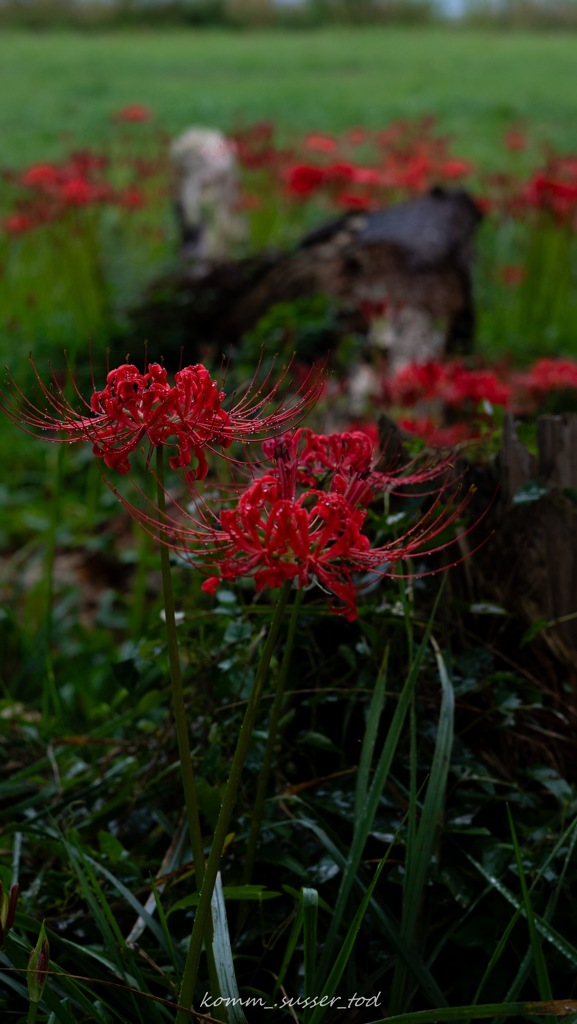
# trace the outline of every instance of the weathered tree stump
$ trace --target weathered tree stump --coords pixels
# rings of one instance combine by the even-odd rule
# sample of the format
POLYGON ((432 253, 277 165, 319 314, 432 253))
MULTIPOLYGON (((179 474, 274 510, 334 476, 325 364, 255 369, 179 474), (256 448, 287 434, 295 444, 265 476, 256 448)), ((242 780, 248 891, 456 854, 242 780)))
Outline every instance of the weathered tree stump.
MULTIPOLYGON (((178 265, 152 283, 139 306, 130 312, 131 331, 136 343, 146 338, 160 341, 166 360, 183 350, 194 357, 208 349, 219 354, 240 343, 272 306, 320 294, 334 301, 345 316, 343 334, 350 334, 352 316, 359 331, 368 332, 366 307, 382 308, 383 323, 371 341, 386 351, 392 369, 414 360, 422 362, 449 352, 472 350, 475 319, 472 285, 473 239, 482 215, 472 198, 463 190, 432 189, 430 193, 385 209, 350 213, 328 222, 306 235, 292 251, 258 253, 239 259, 222 257, 237 221, 228 201, 216 202, 214 196, 234 194, 234 167, 225 166, 219 176, 208 158, 211 153, 204 142, 198 149, 198 130, 186 134, 180 143, 175 205, 181 231, 182 253, 178 265), (227 218, 233 226, 227 236, 227 218), (207 223, 206 209, 213 211, 207 223)), ((313 357, 327 356, 326 347, 313 357)), ((121 344, 126 349, 128 334, 121 344)), ((216 144, 216 157, 222 156, 216 144)))

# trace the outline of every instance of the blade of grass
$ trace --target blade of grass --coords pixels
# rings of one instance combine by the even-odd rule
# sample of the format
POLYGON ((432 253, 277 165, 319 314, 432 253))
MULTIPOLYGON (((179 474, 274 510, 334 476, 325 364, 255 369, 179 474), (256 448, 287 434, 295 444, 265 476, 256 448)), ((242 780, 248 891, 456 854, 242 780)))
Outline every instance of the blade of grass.
POLYGON ((302 894, 298 892, 298 900, 296 913, 292 928, 290 933, 282 960, 273 992, 273 1001, 276 999, 283 983, 289 965, 295 950, 303 925, 304 916, 302 902, 302 894))
MULTIPOLYGON (((321 991, 321 998, 326 995, 330 998, 334 996, 352 953, 358 933, 381 873, 387 860, 394 843, 394 839, 383 858, 380 862, 369 885, 341 946, 333 967, 321 991)), ((330 1006, 317 1005, 310 1019, 310 1024, 319 1024, 330 1006)))
POLYGON ((183 957, 175 947, 171 936, 163 906, 161 900, 161 894, 154 878, 151 878, 151 887, 160 924, 165 938, 165 942, 169 951, 174 972, 175 977, 178 983, 180 982, 180 972, 183 961, 183 957))
POLYGON ((387 643, 367 713, 366 726, 359 762, 356 785, 354 814, 357 819, 366 800, 369 786, 370 771, 373 759, 380 721, 385 704, 385 695, 390 644, 387 643))
MULTIPOLYGON (((563 889, 563 884, 567 871, 572 860, 577 838, 577 818, 562 835, 538 872, 529 890, 530 894, 544 874, 549 864, 553 861, 557 851, 567 840, 571 831, 572 833, 562 870, 557 881, 555 888, 550 897, 543 917, 544 921, 549 922, 555 910, 558 900, 563 889)), ((523 986, 530 971, 532 961, 530 948, 529 949, 505 997, 507 1001, 515 999, 523 986)), ((522 906, 514 916, 514 920, 517 920, 522 906)))
MULTIPOLYGON (((162 929, 146 908, 122 882, 109 870, 77 847, 71 847, 71 856, 78 857, 93 870, 104 877, 118 892, 145 922, 147 927, 166 951, 170 953, 170 946, 165 945, 166 939, 162 929)), ((121 944, 125 944, 124 937, 121 944)))
MULTIPOLYGON (((432 1002, 438 1005, 445 1005, 445 996, 417 952, 408 948, 401 937, 399 924, 390 914, 385 911, 377 900, 371 899, 371 912, 377 921, 382 932, 398 955, 406 960, 410 967, 412 975, 417 979, 422 990, 432 1002)), ((327 828, 321 828, 317 821, 300 816, 299 823, 310 829, 325 847, 335 862, 342 868, 346 865, 346 856, 329 836, 327 828)), ((362 872, 358 872, 354 883, 363 895, 368 885, 362 872)))
MULTIPOLYGON (((434 847, 442 817, 453 742, 454 724, 454 691, 441 652, 433 636, 430 639, 437 663, 442 694, 436 740, 430 774, 418 826, 415 819, 417 803, 415 788, 417 779, 411 781, 409 824, 407 839, 401 925, 402 937, 409 948, 416 946, 416 938, 424 891, 434 847)), ((403 1005, 407 981, 407 961, 399 961, 395 969, 390 998, 390 1008, 393 1013, 403 1005)))
MULTIPOLYGON (((63 845, 69 853, 69 860, 76 874, 95 921, 101 933, 110 961, 109 967, 125 984, 142 992, 147 992, 147 987, 139 970, 134 956, 130 956, 130 974, 123 953, 130 953, 107 900, 106 896, 96 877, 93 865, 80 846, 69 842, 63 837, 63 845)), ((135 1023, 142 1020, 139 1004, 131 993, 130 1000, 135 1023)), ((155 928, 163 935, 155 921, 155 928)))
POLYGON ((499 1003, 446 1007, 391 1016, 368 1022, 366 1024, 443 1024, 454 1021, 458 1022, 498 1017, 567 1016, 577 1013, 577 1000, 569 999, 541 1002, 523 1002, 499 1003))
MULTIPOLYGON (((538 915, 534 915, 535 925, 539 934, 563 955, 570 962, 573 967, 577 967, 577 948, 568 941, 547 922, 541 919, 538 915)), ((467 858, 491 885, 498 892, 513 906, 519 915, 525 915, 525 908, 514 895, 498 878, 488 871, 470 855, 466 854, 467 858)))
MULTIPOLYGON (((304 887, 301 892, 301 896, 303 915, 304 976, 304 991, 305 997, 313 996, 315 992, 315 972, 317 948, 318 906, 319 902, 317 889, 304 887)), ((305 1010, 305 1021, 309 1020, 310 1014, 305 1010)))
POLYGON ((436 611, 442 591, 441 587, 434 604, 433 609, 422 640, 411 662, 411 668, 400 695, 382 751, 363 805, 356 819, 352 839, 335 905, 334 911, 319 967, 319 980, 327 975, 330 965, 334 958, 334 949, 340 926, 366 843, 389 772, 400 737, 420 668, 429 639, 436 611))
POLYGON ((553 994, 539 934, 537 930, 533 908, 526 880, 522 855, 510 807, 507 805, 507 813, 519 876, 523 901, 528 927, 537 983, 540 996, 542 1000, 553 1000, 553 994))
POLYGON ((227 920, 225 902, 223 892, 221 875, 219 871, 216 878, 212 899, 213 949, 215 966, 221 995, 226 1001, 228 1024, 247 1024, 237 984, 227 920))

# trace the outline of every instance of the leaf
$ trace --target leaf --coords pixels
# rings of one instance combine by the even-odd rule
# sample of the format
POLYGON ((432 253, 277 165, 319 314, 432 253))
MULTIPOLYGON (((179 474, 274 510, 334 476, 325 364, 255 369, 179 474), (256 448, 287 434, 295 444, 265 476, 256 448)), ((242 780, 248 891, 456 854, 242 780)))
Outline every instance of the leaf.
POLYGON ((565 1016, 577 1013, 577 1000, 562 1000, 535 1002, 509 1002, 451 1007, 446 1007, 386 1017, 371 1021, 366 1024, 443 1024, 454 1021, 458 1022, 496 1017, 522 1016, 526 1017, 537 1016, 565 1016))
MULTIPOLYGON (((403 940, 410 947, 414 947, 417 927, 434 845, 442 817, 453 742, 454 720, 454 693, 444 660, 435 639, 431 636, 430 640, 436 658, 442 691, 441 703, 435 748, 421 814, 418 826, 409 830, 407 845, 403 891, 403 903, 401 927, 403 940)), ((408 963, 399 961, 395 970, 390 999, 391 1007, 402 1006, 407 977, 408 963)), ((415 806, 417 797, 413 794, 411 804, 415 806)))
MULTIPOLYGON (((269 890, 263 885, 239 885, 237 886, 227 886, 223 887, 223 896, 228 901, 248 901, 261 902, 281 896, 280 892, 269 890)), ((199 900, 199 893, 192 893, 172 904, 167 913, 167 918, 176 911, 184 910, 197 905, 199 900)))
POLYGON ((552 990, 539 934, 537 930, 535 918, 525 875, 522 856, 510 807, 507 805, 507 812, 520 882, 526 918, 528 923, 531 947, 539 992, 541 999, 552 1000, 553 996, 552 990))
MULTIPOLYGON (((359 930, 372 897, 373 892, 390 853, 393 844, 391 844, 385 855, 379 864, 371 882, 367 889, 351 925, 340 948, 333 967, 325 983, 322 987, 321 996, 333 997, 339 984, 353 950, 359 930)), ((318 1024, 326 1013, 328 1006, 317 1005, 310 1019, 310 1024, 318 1024)))
POLYGON ((532 642, 543 630, 548 628, 551 626, 551 622, 547 619, 543 617, 538 617, 530 626, 523 635, 520 642, 520 646, 522 647, 532 642))
POLYGON ((512 499, 512 504, 515 505, 529 504, 537 501, 549 493, 549 488, 540 484, 536 481, 528 481, 517 489, 512 499))
POLYGON ((211 908, 213 927, 213 948, 216 971, 218 978, 221 995, 225 1001, 223 1005, 227 1006, 227 1017, 229 1024, 247 1024, 243 1010, 235 974, 232 951, 226 913, 221 876, 219 871, 212 894, 211 908))

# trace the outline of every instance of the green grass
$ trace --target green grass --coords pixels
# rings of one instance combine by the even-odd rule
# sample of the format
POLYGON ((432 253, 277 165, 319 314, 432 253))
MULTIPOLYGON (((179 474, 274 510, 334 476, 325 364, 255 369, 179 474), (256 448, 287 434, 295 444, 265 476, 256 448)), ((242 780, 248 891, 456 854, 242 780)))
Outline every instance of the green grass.
POLYGON ((294 31, 138 30, 98 33, 4 31, 0 40, 0 79, 3 164, 15 165, 62 154, 73 143, 99 145, 109 115, 121 105, 135 101, 150 105, 171 134, 195 122, 226 128, 237 122, 271 118, 290 129, 342 130, 356 124, 377 127, 395 118, 435 113, 443 129, 457 137, 459 151, 486 164, 496 164, 495 148, 504 129, 512 120, 527 119, 535 137, 567 150, 577 148, 573 73, 577 62, 577 35, 523 33, 435 27, 403 28, 370 27, 294 31))

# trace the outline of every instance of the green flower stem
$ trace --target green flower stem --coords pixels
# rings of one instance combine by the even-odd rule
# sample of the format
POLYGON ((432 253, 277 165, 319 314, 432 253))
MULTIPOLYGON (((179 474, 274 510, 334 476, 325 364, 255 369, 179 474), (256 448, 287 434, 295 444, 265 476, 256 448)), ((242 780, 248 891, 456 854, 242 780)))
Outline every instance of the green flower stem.
POLYGON ((151 545, 151 536, 135 523, 134 528, 136 536, 137 551, 134 582, 132 590, 131 611, 129 625, 129 635, 136 642, 141 638, 144 632, 145 615, 147 592, 148 564, 151 545))
MULTIPOLYGON (((169 551, 165 544, 160 544, 160 550, 164 608, 172 692, 172 698, 179 753, 181 776, 184 791, 187 820, 198 893, 202 888, 205 871, 205 860, 196 787, 192 762, 189 738, 188 722, 184 698, 176 624, 169 551)), ((165 498, 163 448, 158 445, 156 452, 157 500, 161 518, 166 519, 166 503, 165 498)), ((207 922, 207 958, 211 988, 217 996, 220 992, 212 946, 212 920, 207 922)), ((215 1019, 223 1021, 227 1020, 225 1008, 216 1007, 214 1013, 215 1019)))
POLYGON ((54 574, 57 534, 61 519, 61 495, 63 482, 64 446, 59 444, 55 457, 54 480, 49 522, 47 530, 44 569, 45 590, 44 595, 45 606, 44 641, 45 683, 43 688, 42 711, 43 722, 47 722, 51 714, 62 721, 63 711, 55 674, 53 656, 54 594, 54 574))
POLYGON ((38 1003, 36 1002, 30 1001, 28 1011, 27 1020, 27 1024, 35 1024, 37 1019, 38 1003))
POLYGON ((176 1024, 188 1024, 192 1006, 203 941, 210 914, 212 895, 240 782, 241 773, 250 745, 260 700, 293 582, 288 581, 283 584, 258 667, 252 691, 246 708, 230 770, 209 855, 190 940, 179 999, 180 1008, 177 1013, 176 1024))
MULTIPOLYGON (((191 756, 187 715, 184 699, 181 668, 178 645, 169 551, 165 544, 160 544, 161 569, 166 630, 172 691, 172 697, 180 762, 180 767, 185 799, 186 813, 198 890, 202 888, 205 860, 196 788, 191 756)), ((162 520, 166 518, 166 506, 164 484, 163 446, 156 446, 157 497, 158 505, 162 520)))
MULTIPOLYGON (((197 793, 189 736, 189 725, 184 697, 176 631, 176 617, 174 613, 174 598, 172 592, 172 576, 170 570, 170 553, 165 545, 160 544, 160 560, 162 575, 162 586, 170 678, 172 686, 172 701, 181 778, 195 868, 195 876, 198 893, 202 888, 205 868, 204 851, 197 793)), ((166 500, 164 486, 164 456, 162 445, 158 445, 156 452, 157 486, 157 497, 160 520, 166 519, 166 500)), ((220 994, 212 944, 212 921, 207 921, 207 951, 208 971, 211 987, 216 996, 220 994)), ((226 1012, 224 1008, 217 1007, 214 1011, 215 1020, 226 1021, 226 1012)))
POLYGON ((291 659, 299 613, 304 590, 299 589, 293 602, 284 654, 276 686, 275 695, 270 714, 267 740, 263 760, 263 765, 258 778, 257 790, 249 834, 243 879, 244 884, 249 884, 251 880, 262 821, 270 774, 277 738, 278 728, 283 707, 287 675, 291 659))

